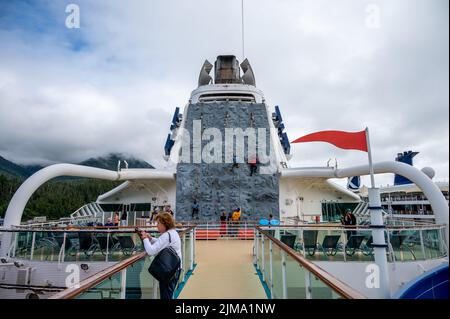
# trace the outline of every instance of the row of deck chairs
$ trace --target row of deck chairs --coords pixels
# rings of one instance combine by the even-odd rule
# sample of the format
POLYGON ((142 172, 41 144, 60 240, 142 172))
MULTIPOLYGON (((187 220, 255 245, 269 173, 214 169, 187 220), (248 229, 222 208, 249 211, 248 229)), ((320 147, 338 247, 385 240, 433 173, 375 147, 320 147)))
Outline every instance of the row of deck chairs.
MULTIPOLYGON (((340 242, 341 235, 326 235, 321 243, 317 243, 318 231, 314 230, 305 230, 303 233, 303 243, 296 243, 296 235, 287 233, 281 236, 280 240, 290 247, 298 251, 304 250, 308 255, 312 257, 320 250, 325 256, 335 256, 340 251, 345 251, 346 255, 350 257, 354 255, 358 251, 362 252, 365 256, 370 256, 374 254, 373 241, 373 236, 362 235, 355 231, 349 238, 345 246, 342 242, 340 242)), ((389 239, 390 249, 391 252, 405 248, 409 250, 414 259, 416 259, 413 249, 415 240, 411 238, 411 234, 392 234, 389 239)))
MULTIPOLYGON (((344 245, 340 241, 341 235, 326 235, 321 243, 317 243, 318 231, 303 231, 303 243, 296 243, 296 235, 292 234, 287 234, 281 235, 280 240, 290 247, 298 251, 304 250, 308 255, 312 257, 319 251, 323 252, 324 255, 331 256, 335 256, 340 251, 344 251, 344 245)), ((368 256, 373 254, 372 237, 368 238, 364 243, 366 236, 360 235, 351 235, 345 246, 345 253, 349 256, 353 256, 358 250, 362 251, 364 255, 368 256)))
MULTIPOLYGON (((71 256, 74 256, 78 253, 84 253, 88 258, 96 253, 94 252, 100 251, 104 256, 108 253, 121 252, 127 256, 132 255, 137 249, 132 237, 121 235, 118 236, 111 234, 108 241, 107 234, 98 234, 83 232, 79 233, 75 233, 71 235, 67 235, 65 245, 65 253, 71 256)), ((60 250, 64 241, 63 235, 51 233, 49 237, 39 239, 36 243, 36 249, 43 248, 52 248, 56 250, 60 250)))

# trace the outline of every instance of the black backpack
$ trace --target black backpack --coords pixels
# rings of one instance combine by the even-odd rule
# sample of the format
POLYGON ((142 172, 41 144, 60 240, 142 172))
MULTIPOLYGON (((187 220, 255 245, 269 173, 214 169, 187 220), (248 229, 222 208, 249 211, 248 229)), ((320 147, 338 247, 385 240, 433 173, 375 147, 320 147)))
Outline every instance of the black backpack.
MULTIPOLYGON (((153 277, 160 282, 168 282, 173 279, 178 269, 180 268, 181 262, 180 258, 173 247, 169 246, 160 251, 155 257, 152 262, 148 270, 153 277)), ((169 243, 171 243, 170 233, 168 231, 169 239, 169 243)))

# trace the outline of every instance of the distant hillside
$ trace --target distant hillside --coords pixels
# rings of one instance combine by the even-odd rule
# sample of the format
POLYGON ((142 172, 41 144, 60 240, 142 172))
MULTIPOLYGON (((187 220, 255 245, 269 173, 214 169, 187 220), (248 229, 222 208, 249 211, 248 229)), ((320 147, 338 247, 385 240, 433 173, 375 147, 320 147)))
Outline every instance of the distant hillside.
MULTIPOLYGON (((54 180, 44 184, 33 194, 24 211, 23 220, 31 219, 37 216, 45 216, 50 220, 56 220, 62 217, 67 217, 76 210, 86 204, 95 201, 98 196, 120 185, 120 182, 85 179, 80 179, 76 180, 54 180)), ((20 185, 22 184, 23 180, 16 177, 12 177, 0 174, 0 217, 4 217, 9 203, 12 197, 20 185)))
POLYGON ((2 173, 5 175, 15 177, 23 178, 29 176, 29 171, 24 167, 7 160, 0 156, 0 173, 2 173))
MULTIPOLYGON (((102 181, 89 179, 65 177, 62 177, 51 181, 41 186, 31 198, 24 211, 23 221, 38 216, 47 216, 48 219, 57 219, 68 216, 83 205, 96 200, 98 196, 118 186, 121 182, 102 181)), ((33 165, 25 166, 19 165, 0 157, 0 217, 4 216, 8 205, 13 195, 25 179, 44 167, 37 165, 33 165)), ((104 157, 92 158, 78 164, 83 165, 117 171, 118 160, 122 160, 122 167, 125 167, 124 160, 127 160, 129 168, 146 168, 153 169, 154 167, 144 161, 118 153, 110 154, 104 157)))
POLYGON ((78 164, 81 165, 88 166, 106 169, 116 171, 118 164, 119 160, 121 160, 122 169, 125 165, 124 160, 127 161, 129 168, 142 168, 153 169, 154 167, 148 163, 142 160, 116 153, 112 153, 106 157, 102 157, 92 158, 82 162, 78 164))
MULTIPOLYGON (((91 158, 80 163, 77 164, 80 165, 106 169, 116 171, 117 169, 118 161, 122 159, 122 167, 125 167, 124 160, 128 162, 129 168, 144 168, 153 169, 154 167, 148 163, 142 160, 129 156, 118 153, 113 153, 107 155, 103 157, 91 158)), ((0 156, 0 174, 2 174, 11 177, 15 177, 20 179, 24 179, 30 176, 44 167, 39 165, 20 165, 12 162, 0 156)))

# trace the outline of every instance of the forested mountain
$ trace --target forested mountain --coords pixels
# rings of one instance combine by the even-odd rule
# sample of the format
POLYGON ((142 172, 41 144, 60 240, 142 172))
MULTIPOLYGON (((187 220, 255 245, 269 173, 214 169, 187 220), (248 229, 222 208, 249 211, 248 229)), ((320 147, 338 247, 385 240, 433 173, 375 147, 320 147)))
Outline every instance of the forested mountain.
MULTIPOLYGON (((85 204, 95 201, 98 196, 118 186, 121 182, 101 181, 81 178, 77 179, 59 179, 51 181, 45 184, 37 190, 28 203, 24 212, 23 220, 31 219, 37 216, 47 216, 47 220, 54 220, 63 217, 67 217, 73 212, 85 204)), ((4 217, 8 205, 13 195, 26 178, 43 167, 38 165, 25 166, 19 165, 0 157, 0 217, 4 217)), ((120 154, 110 154, 104 157, 92 158, 78 164, 82 165, 107 169, 115 171, 119 160, 126 160, 130 168, 153 168, 151 165, 144 161, 130 157, 127 158, 120 154)), ((122 163, 122 167, 126 166, 122 163)))

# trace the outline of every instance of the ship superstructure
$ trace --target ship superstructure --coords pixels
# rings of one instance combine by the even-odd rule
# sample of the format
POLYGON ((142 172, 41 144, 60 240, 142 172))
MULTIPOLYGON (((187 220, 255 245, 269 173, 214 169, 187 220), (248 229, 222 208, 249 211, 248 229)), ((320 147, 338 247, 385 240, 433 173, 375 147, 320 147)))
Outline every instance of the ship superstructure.
POLYGON ((214 65, 207 61, 202 65, 197 86, 183 110, 176 108, 164 148, 165 167, 161 169, 134 169, 118 165, 117 171, 67 164, 58 164, 44 168, 26 180, 17 191, 9 204, 0 233, 0 298, 121 298, 158 298, 158 283, 146 272, 152 259, 143 252, 142 244, 135 231, 135 227, 146 228, 157 236, 151 220, 152 212, 168 208, 173 211, 182 242, 183 267, 176 295, 181 297, 236 298, 238 292, 245 292, 240 298, 406 298, 448 297, 448 201, 427 173, 401 162, 373 163, 374 174, 394 173, 415 184, 427 198, 434 213, 434 223, 403 226, 360 224, 349 228, 333 222, 334 214, 326 213, 327 223, 315 224, 324 220, 324 211, 332 204, 360 208, 379 211, 381 207, 369 207, 359 195, 332 182, 336 178, 350 178, 351 184, 358 184, 352 177, 369 175, 369 165, 362 165, 343 168, 327 165, 315 167, 291 167, 292 152, 280 107, 268 106, 263 94, 256 86, 255 75, 247 59, 240 64, 235 56, 218 56, 214 65), (98 197, 96 203, 87 203, 67 218, 54 222, 22 223, 22 217, 26 204, 36 190, 48 181, 59 176, 75 176, 124 182, 120 186, 98 197), (367 269, 376 266, 380 253, 387 258, 385 273, 388 280, 380 291, 367 285, 367 269), (242 213, 240 221, 219 221, 220 216, 238 210, 242 213), (109 224, 117 211, 127 213, 122 227, 109 224), (386 245, 374 244, 374 234, 385 233, 386 245), (266 219, 271 215, 282 223, 269 224, 266 219), (204 266, 191 278, 197 264, 204 266), (222 274, 215 272, 221 265, 222 274), (137 206, 149 208, 137 211, 137 206), (212 288, 204 283, 215 283, 212 288))

